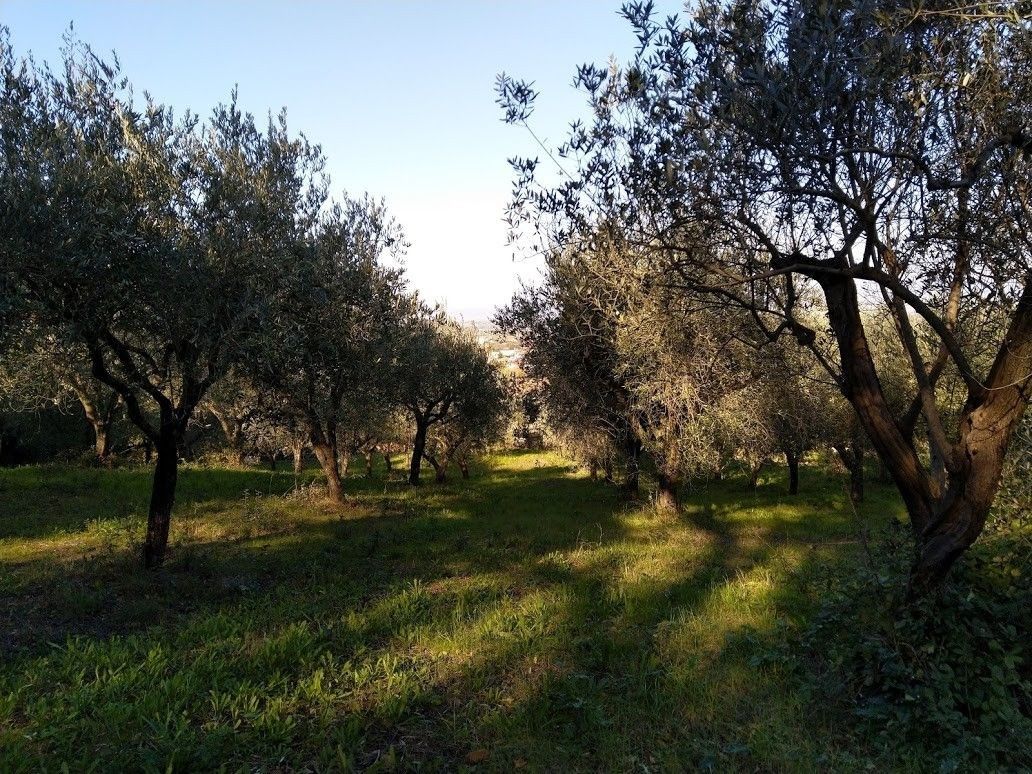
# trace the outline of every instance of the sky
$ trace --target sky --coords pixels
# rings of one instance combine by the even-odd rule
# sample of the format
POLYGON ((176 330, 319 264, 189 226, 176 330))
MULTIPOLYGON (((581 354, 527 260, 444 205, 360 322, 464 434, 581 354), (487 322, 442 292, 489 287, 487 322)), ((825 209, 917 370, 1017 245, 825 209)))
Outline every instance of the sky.
MULTIPOLYGON (((618 15, 620 0, 365 0, 306 2, 180 1, 172 2, 0 0, 0 25, 8 26, 16 52, 56 63, 63 33, 73 24, 76 36, 99 52, 116 52, 136 91, 148 90, 158 101, 205 115, 237 86, 242 106, 259 117, 286 106, 290 126, 323 146, 334 190, 383 196, 412 243, 405 261, 410 284, 429 300, 444 303, 451 314, 470 320, 487 319, 494 308, 507 302, 521 279, 532 281, 539 268, 535 259, 515 258, 502 221, 511 190, 510 155, 544 156, 525 128, 504 125, 492 88, 499 72, 533 81, 540 94, 531 127, 550 146, 562 141, 569 121, 584 113, 584 97, 571 86, 577 64, 630 58, 636 41, 628 23, 618 15)), ((680 11, 679 0, 657 0, 657 11, 664 14, 680 11)))

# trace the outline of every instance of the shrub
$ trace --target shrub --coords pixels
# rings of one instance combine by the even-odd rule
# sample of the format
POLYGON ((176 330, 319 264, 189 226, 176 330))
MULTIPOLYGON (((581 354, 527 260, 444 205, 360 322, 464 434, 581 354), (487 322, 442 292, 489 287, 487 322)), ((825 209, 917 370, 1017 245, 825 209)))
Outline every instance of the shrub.
POLYGON ((908 604, 899 588, 910 559, 910 539, 903 526, 898 524, 872 546, 870 561, 819 579, 823 607, 778 659, 796 668, 819 702, 832 701, 856 714, 861 729, 880 742, 888 753, 904 742, 925 752, 944 772, 972 766, 995 769, 1032 767, 1032 650, 1028 643, 1030 590, 1028 532, 1018 522, 997 526, 956 568, 951 578, 936 595, 908 604))

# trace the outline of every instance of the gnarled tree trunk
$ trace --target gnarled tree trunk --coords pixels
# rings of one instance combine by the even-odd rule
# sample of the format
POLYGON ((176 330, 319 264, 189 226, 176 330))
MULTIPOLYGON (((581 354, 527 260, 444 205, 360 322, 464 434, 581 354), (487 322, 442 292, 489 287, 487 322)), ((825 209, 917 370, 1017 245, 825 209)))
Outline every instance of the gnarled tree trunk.
POLYGON ((72 390, 75 394, 94 433, 94 451, 98 460, 104 463, 110 462, 112 447, 111 431, 116 410, 121 403, 121 397, 112 391, 106 406, 98 406, 86 390, 72 384, 72 390))
POLYGON ((862 440, 855 438, 847 444, 841 443, 832 446, 849 475, 849 494, 852 504, 860 504, 864 498, 864 457, 862 440))
POLYGON ((908 511, 915 540, 915 553, 908 589, 911 598, 923 595, 942 581, 958 557, 972 545, 982 531, 1001 478, 1006 450, 1028 404, 1032 367, 1032 277, 1027 278, 1023 293, 984 387, 971 390, 960 417, 959 438, 949 451, 945 486, 940 487, 921 462, 913 443, 912 433, 908 434, 891 413, 879 382, 861 318, 855 284, 851 278, 817 271, 813 274, 825 292, 832 329, 839 346, 843 372, 843 393, 855 408, 871 442, 887 466, 908 511))
POLYGON ((329 499, 336 504, 343 504, 345 500, 340 470, 338 466, 338 455, 336 434, 331 427, 326 433, 314 421, 310 427, 310 444, 318 462, 326 478, 329 499))
POLYGON ((680 508, 678 497, 678 486, 676 481, 672 478, 661 472, 657 474, 657 491, 656 500, 657 508, 677 512, 680 508))
POLYGON ((245 463, 245 457, 243 423, 237 418, 211 404, 206 404, 207 409, 217 420, 223 432, 227 443, 234 453, 236 463, 242 467, 245 463))
POLYGON ((439 461, 434 455, 424 455, 424 457, 432 466, 435 472, 435 482, 439 484, 447 482, 447 465, 443 460, 439 461))
POLYGON ((750 489, 754 491, 758 488, 759 478, 763 468, 766 464, 767 460, 763 460, 750 466, 750 489))
POLYGON ((95 456, 102 462, 106 463, 110 460, 111 450, 111 437, 109 425, 106 423, 95 424, 91 422, 93 425, 95 440, 95 456))

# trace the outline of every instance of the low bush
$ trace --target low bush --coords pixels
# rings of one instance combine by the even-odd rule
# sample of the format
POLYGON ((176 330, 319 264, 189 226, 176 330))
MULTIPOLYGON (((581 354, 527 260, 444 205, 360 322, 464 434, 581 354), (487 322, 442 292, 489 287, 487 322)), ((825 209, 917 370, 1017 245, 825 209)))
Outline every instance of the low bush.
POLYGON ((853 572, 826 572, 816 581, 822 604, 815 618, 769 657, 797 671, 817 703, 834 703, 858 717, 858 731, 890 750, 901 745, 924 750, 939 771, 1032 767, 1032 649, 1028 640, 1032 594, 1027 518, 999 519, 994 529, 956 568, 942 590, 913 604, 905 600, 902 583, 911 555, 908 527, 897 523, 874 541, 865 561, 858 562, 853 572))

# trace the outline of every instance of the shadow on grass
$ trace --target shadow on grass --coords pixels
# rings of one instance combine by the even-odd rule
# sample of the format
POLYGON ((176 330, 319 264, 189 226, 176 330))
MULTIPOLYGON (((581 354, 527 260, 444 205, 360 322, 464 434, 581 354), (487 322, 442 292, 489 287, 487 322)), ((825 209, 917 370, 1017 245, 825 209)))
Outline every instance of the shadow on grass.
MULTIPOLYGON (((94 471, 53 468, 19 469, 18 473, 36 472, 38 491, 60 491, 83 482, 83 490, 68 498, 73 511, 89 500, 89 511, 58 519, 58 528, 45 512, 25 516, 33 495, 24 496, 10 521, 25 528, 9 530, 2 538, 64 537, 57 550, 4 562, 12 572, 0 581, 0 650, 38 649, 71 635, 105 636, 139 630, 167 618, 255 598, 285 584, 302 587, 318 576, 323 583, 354 584, 357 597, 366 598, 391 584, 408 580, 502 571, 534 555, 573 547, 587 535, 614 539, 620 533, 618 493, 570 476, 567 465, 539 464, 515 471, 483 465, 473 480, 410 488, 397 474, 391 478, 352 476, 345 487, 354 507, 339 509, 320 502, 293 502, 277 496, 294 488, 294 475, 261 471, 188 469, 181 480, 167 565, 157 572, 142 569, 137 544, 142 537, 144 517, 122 507, 149 474, 141 470, 94 471), (203 533, 214 516, 225 525, 214 538, 203 533)), ((306 471, 303 480, 313 481, 314 471, 306 471)))
MULTIPOLYGON (((145 516, 150 494, 152 471, 150 467, 137 466, 112 469, 54 466, 29 466, 0 470, 0 540, 8 538, 44 538, 65 533, 81 531, 93 522, 145 516)), ((281 496, 299 483, 308 483, 316 474, 310 470, 297 477, 291 472, 254 469, 215 469, 184 464, 180 471, 176 494, 177 509, 205 503, 215 506, 237 503, 247 492, 281 496)))
MULTIPOLYGON (((226 538, 178 542, 164 571, 145 573, 127 548, 64 563, 37 559, 19 565, 15 583, 0 592, 22 614, 11 617, 5 680, 18 692, 7 721, 26 731, 53 724, 60 734, 12 741, 11 753, 52 763, 87 751, 108 768, 204 768, 220 763, 323 769, 397 765, 455 769, 476 749, 493 769, 813 768, 840 733, 830 716, 816 719, 785 676, 749 664, 755 640, 774 635, 781 624, 806 617, 813 602, 801 581, 813 566, 846 562, 853 552, 849 518, 832 482, 787 503, 776 491, 743 492, 738 478, 690 493, 679 518, 627 505, 615 489, 574 475, 561 461, 536 455, 507 455, 479 470, 473 479, 412 490, 393 480, 350 478, 347 486, 359 507, 340 514, 267 496, 268 514, 226 538), (81 635, 55 651, 44 643, 81 635)), ((232 518, 257 476, 191 471, 198 479, 179 504, 225 502, 232 518)), ((890 499, 877 493, 876 512, 890 499)))

